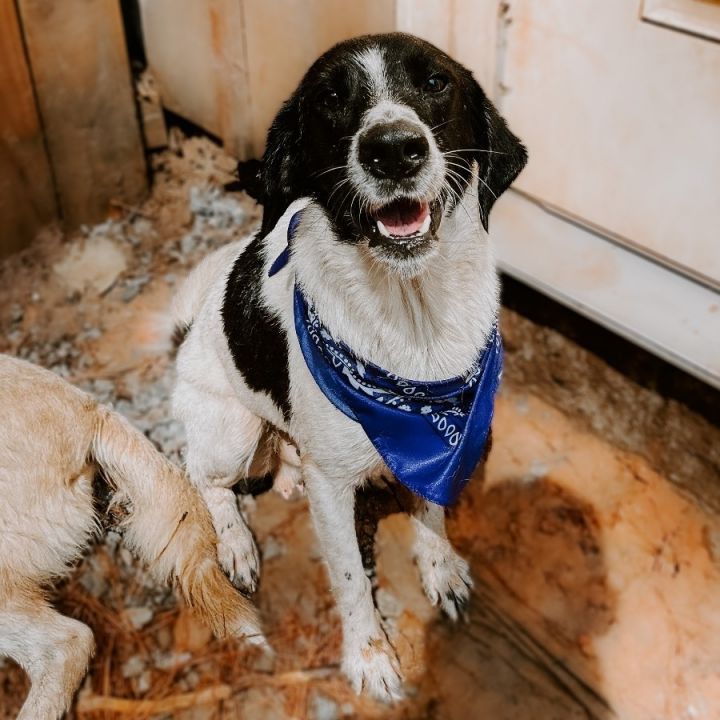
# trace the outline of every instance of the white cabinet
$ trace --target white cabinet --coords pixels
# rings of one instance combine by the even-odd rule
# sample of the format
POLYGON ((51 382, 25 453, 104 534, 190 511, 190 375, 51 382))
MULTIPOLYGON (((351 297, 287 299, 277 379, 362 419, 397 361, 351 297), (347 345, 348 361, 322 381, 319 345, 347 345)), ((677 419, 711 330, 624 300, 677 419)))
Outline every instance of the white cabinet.
POLYGON ((625 0, 573 0, 516 0, 511 3, 511 23, 507 25, 502 82, 508 89, 501 99, 503 110, 532 151, 532 160, 515 187, 594 228, 709 282, 720 286, 720 44, 642 21, 639 4, 625 0))
MULTIPOLYGON (((496 60, 496 99, 511 126, 530 148, 530 161, 505 203, 499 206, 496 227, 504 269, 716 386, 720 386, 720 159, 720 43, 698 36, 691 11, 697 0, 605 0, 601 3, 591 0, 509 0, 500 16, 496 60), (688 8, 685 15, 663 15, 671 6, 688 8)), ((712 17, 720 18, 720 4, 710 2, 712 15, 703 14, 704 28, 710 28, 712 17)))

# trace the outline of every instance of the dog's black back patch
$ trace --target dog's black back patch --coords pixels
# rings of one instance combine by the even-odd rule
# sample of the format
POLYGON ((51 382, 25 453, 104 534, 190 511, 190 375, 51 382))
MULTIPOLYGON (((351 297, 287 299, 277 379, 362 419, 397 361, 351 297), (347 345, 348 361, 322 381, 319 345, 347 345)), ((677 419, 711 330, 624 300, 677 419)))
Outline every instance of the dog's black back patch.
POLYGON ((256 236, 236 261, 228 279, 222 311, 224 330, 234 362, 249 388, 254 391, 267 393, 281 410, 284 416, 289 418, 289 377, 287 339, 278 317, 263 303, 262 290, 264 268, 261 236, 256 236))

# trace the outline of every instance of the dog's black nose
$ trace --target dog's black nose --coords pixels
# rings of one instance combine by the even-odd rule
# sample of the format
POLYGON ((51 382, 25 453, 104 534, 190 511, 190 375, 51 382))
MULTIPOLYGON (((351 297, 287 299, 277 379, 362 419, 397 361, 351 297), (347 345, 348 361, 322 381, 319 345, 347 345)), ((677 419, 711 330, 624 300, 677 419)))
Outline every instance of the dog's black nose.
POLYGON ((360 162, 367 171, 378 178, 399 180, 415 175, 426 162, 429 152, 428 140, 415 125, 405 122, 394 122, 386 124, 377 124, 362 134, 358 146, 360 162))

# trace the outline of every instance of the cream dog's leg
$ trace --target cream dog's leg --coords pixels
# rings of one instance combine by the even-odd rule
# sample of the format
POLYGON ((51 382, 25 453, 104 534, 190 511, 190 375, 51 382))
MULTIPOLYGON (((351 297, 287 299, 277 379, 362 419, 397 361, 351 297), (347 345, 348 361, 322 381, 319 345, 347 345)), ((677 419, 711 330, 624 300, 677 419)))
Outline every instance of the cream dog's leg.
POLYGON ((231 488, 241 479, 247 477, 262 437, 264 425, 262 420, 251 413, 232 395, 220 397, 204 391, 180 378, 174 394, 173 405, 175 414, 185 425, 187 437, 187 471, 192 482, 198 489, 210 512, 216 533, 219 562, 234 584, 252 592, 257 586, 259 567, 259 554, 251 532, 239 510, 236 496, 231 488))
POLYGON ((31 680, 31 688, 17 720, 58 720, 67 709, 87 669, 89 660, 94 650, 93 634, 89 627, 80 622, 61 615, 47 604, 39 591, 22 597, 14 596, 0 605, 0 655, 8 655, 23 667, 31 680))
POLYGON ((412 516, 416 534, 413 551, 420 572, 422 584, 426 594, 434 605, 439 604, 443 610, 451 619, 456 620, 468 601, 470 589, 472 585, 468 563, 457 554, 447 538, 445 524, 445 512, 443 507, 427 501, 421 501, 412 516))

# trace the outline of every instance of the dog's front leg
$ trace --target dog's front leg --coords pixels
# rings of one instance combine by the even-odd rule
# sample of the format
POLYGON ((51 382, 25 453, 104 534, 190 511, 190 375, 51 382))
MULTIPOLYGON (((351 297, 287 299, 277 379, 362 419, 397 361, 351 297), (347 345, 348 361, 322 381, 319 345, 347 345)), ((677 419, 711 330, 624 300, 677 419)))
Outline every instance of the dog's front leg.
POLYGON ((236 400, 229 389, 223 394, 209 392, 180 377, 172 397, 175 416, 184 423, 187 437, 187 472, 192 483, 199 491, 211 515, 218 541, 217 548, 220 565, 236 586, 252 593, 257 586, 259 569, 259 555, 253 536, 238 507, 237 499, 232 487, 241 479, 248 477, 253 459, 260 444, 263 430, 263 423, 236 400))
POLYGON ((414 555, 420 572, 422 584, 426 594, 434 605, 439 605, 451 619, 456 620, 465 608, 469 599, 469 593, 472 586, 468 563, 458 555, 447 538, 445 526, 445 511, 443 507, 427 501, 421 501, 413 514, 416 537, 413 546, 414 555))
POLYGON ((320 471, 314 464, 303 459, 303 472, 314 524, 328 566, 331 584, 342 624, 343 636, 343 649, 342 668, 357 693, 364 689, 377 699, 386 701, 400 699, 400 681, 395 654, 380 624, 372 597, 371 584, 364 571, 355 529, 354 509, 355 505, 355 484, 320 471))

